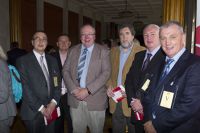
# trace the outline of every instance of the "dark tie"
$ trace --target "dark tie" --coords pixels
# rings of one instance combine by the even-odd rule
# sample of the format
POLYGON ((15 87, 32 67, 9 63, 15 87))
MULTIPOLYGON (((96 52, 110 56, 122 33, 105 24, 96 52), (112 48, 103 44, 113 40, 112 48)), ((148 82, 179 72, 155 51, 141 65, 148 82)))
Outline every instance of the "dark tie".
POLYGON ((83 72, 84 67, 87 55, 87 53, 88 49, 86 48, 85 47, 81 55, 77 69, 77 74, 79 82, 81 78, 81 76, 83 72))
POLYGON ((40 64, 44 75, 47 83, 48 91, 48 96, 50 96, 50 85, 49 74, 46 67, 45 68, 44 59, 43 58, 45 57, 41 56, 40 59, 40 64))
POLYGON ((150 59, 152 55, 151 53, 147 53, 147 57, 144 62, 141 70, 144 71, 147 67, 150 61, 150 59))
POLYGON ((160 81, 164 79, 167 75, 169 72, 170 64, 175 60, 173 59, 167 59, 167 60, 164 67, 162 74, 160 78, 160 81))
MULTIPOLYGON (((169 72, 170 64, 175 60, 173 59, 167 59, 167 60, 164 67, 162 74, 159 81, 160 82, 165 79, 165 78, 169 72)), ((153 103, 151 109, 152 107, 152 115, 153 119, 156 119, 156 110, 157 104, 153 103)))

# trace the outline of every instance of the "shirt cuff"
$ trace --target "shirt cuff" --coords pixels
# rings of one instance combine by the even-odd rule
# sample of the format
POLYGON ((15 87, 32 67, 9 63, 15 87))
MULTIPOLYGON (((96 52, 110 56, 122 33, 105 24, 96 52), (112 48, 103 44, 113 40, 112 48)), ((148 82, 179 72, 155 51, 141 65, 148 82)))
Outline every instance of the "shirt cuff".
POLYGON ((51 102, 55 103, 57 106, 57 103, 54 98, 53 100, 52 98, 51 102))
POLYGON ((45 105, 41 105, 39 109, 37 110, 40 111, 41 111, 44 106, 45 105))

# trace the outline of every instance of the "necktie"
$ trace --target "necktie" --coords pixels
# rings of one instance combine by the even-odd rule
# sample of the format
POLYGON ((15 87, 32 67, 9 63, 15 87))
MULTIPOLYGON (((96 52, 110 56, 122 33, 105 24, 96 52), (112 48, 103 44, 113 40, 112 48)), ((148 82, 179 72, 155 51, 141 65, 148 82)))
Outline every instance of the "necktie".
POLYGON ((152 55, 151 53, 147 53, 147 57, 144 62, 142 67, 142 71, 144 71, 147 67, 150 61, 150 59, 152 55))
POLYGON ((40 59, 40 64, 44 75, 47 83, 48 91, 48 96, 50 96, 50 85, 49 74, 46 67, 45 66, 43 56, 41 56, 40 59))
POLYGON ((82 73, 83 73, 83 70, 85 63, 87 55, 87 50, 88 52, 87 48, 84 48, 84 49, 81 55, 77 69, 77 74, 79 82, 80 81, 82 73))
MULTIPOLYGON (((167 75, 169 72, 170 64, 175 60, 173 59, 167 59, 167 60, 164 67, 162 74, 159 81, 160 83, 163 79, 164 81, 164 79, 167 75)), ((156 108, 157 104, 154 103, 151 108, 152 108, 152 115, 153 119, 156 119, 156 108)))
POLYGON ((162 80, 166 77, 169 72, 170 64, 175 60, 173 59, 167 59, 167 60, 164 67, 161 77, 161 81, 162 80))

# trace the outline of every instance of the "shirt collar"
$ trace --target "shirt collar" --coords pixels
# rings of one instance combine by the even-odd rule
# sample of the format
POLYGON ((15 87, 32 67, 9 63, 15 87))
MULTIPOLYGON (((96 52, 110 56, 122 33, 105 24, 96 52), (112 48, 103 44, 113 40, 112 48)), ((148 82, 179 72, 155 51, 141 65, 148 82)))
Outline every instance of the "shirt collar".
POLYGON ((41 54, 34 50, 33 51, 33 52, 37 59, 38 59, 42 56, 45 57, 45 51, 41 56, 41 54))
MULTIPOLYGON (((90 52, 92 52, 93 48, 94 48, 94 44, 86 49, 90 52)), ((82 43, 81 47, 81 51, 82 51, 86 48, 82 43)))
MULTIPOLYGON (((182 54, 185 52, 186 48, 182 48, 176 55, 171 58, 172 59, 174 59, 174 63, 176 63, 182 54)), ((167 57, 166 55, 166 60, 169 59, 168 55, 167 57)))
POLYGON ((147 48, 146 55, 146 57, 148 53, 151 53, 152 57, 151 55, 151 59, 157 52, 160 48, 160 46, 156 47, 153 51, 150 52, 147 48))

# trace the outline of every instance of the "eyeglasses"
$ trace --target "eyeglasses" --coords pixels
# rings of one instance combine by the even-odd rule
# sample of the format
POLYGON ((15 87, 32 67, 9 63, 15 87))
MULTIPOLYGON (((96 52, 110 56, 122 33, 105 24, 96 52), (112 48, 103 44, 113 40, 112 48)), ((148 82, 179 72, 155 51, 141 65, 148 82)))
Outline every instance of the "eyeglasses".
POLYGON ((34 41, 41 41, 46 42, 47 40, 47 38, 42 38, 36 37, 35 36, 34 41))
POLYGON ((90 37, 96 34, 81 34, 82 37, 89 36, 90 37))

